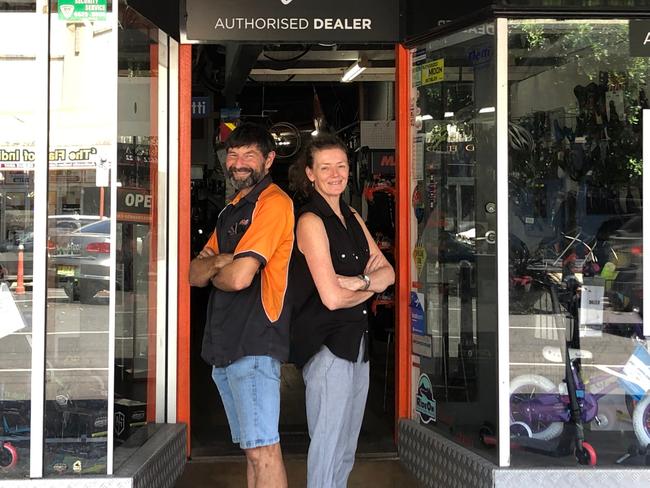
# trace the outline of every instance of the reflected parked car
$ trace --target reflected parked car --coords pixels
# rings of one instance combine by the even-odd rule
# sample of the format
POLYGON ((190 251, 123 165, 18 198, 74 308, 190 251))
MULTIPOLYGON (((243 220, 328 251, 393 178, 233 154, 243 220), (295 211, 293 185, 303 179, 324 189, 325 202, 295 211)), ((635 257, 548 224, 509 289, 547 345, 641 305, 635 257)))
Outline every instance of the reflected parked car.
POLYGON ((110 219, 102 219, 85 225, 71 232, 65 232, 56 236, 50 236, 48 243, 50 272, 55 274, 57 283, 63 286, 67 296, 72 300, 79 300, 83 303, 91 303, 97 293, 109 289, 110 263, 110 219))
POLYGON ((638 311, 643 317, 643 282, 642 267, 643 254, 642 215, 635 215, 627 220, 617 229, 610 234, 608 241, 611 246, 613 256, 609 256, 616 264, 616 275, 612 287, 612 292, 610 298, 614 301, 613 305, 622 310, 631 310, 638 311))

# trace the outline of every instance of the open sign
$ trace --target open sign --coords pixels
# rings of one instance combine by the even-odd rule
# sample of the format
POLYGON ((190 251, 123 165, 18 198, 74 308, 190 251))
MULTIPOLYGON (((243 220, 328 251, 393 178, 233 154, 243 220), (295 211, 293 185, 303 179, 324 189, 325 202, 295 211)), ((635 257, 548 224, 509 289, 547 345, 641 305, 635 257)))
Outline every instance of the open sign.
POLYGON ((151 195, 147 195, 139 193, 127 193, 125 197, 125 206, 130 207, 136 207, 151 208, 151 195))
POLYGON ((149 222, 153 204, 152 197, 149 191, 143 189, 125 188, 118 188, 117 197, 117 217, 119 221, 149 222))

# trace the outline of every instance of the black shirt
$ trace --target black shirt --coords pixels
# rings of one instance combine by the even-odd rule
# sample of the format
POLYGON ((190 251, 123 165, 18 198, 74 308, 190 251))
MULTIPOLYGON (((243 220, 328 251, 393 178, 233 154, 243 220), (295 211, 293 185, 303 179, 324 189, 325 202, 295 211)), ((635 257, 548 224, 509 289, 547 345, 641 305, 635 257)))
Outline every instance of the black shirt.
MULTIPOLYGON (((368 315, 367 306, 365 302, 350 308, 330 310, 325 307, 317 290, 303 254, 295 245, 292 260, 291 280, 292 296, 294 308, 291 328, 292 342, 291 360, 303 367, 324 343, 336 356, 353 362, 357 360, 361 341, 368 328, 368 315)), ((340 206, 345 221, 344 225, 321 195, 315 191, 309 202, 300 209, 298 217, 307 212, 313 213, 322 219, 329 240, 330 254, 334 270, 337 274, 345 276, 355 276, 363 273, 369 258, 369 246, 362 228, 350 207, 341 199, 340 206)), ((366 347, 363 361, 368 361, 367 342, 366 347)))
POLYGON ((241 357, 255 355, 270 356, 281 361, 287 361, 289 350, 289 307, 285 305, 288 280, 288 272, 294 237, 294 217, 292 201, 267 175, 244 197, 237 196, 219 215, 215 231, 207 245, 216 253, 233 253, 233 259, 252 257, 260 261, 260 269, 255 275, 250 286, 240 291, 228 292, 213 287, 208 305, 202 352, 203 359, 210 364, 219 367, 227 366, 241 357))

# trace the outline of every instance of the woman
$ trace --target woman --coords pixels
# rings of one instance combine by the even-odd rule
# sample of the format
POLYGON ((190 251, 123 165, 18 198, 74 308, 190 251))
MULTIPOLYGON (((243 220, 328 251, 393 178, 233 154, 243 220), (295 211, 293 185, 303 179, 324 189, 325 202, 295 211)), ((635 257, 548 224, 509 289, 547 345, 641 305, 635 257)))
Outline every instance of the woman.
POLYGON ((358 437, 364 413, 369 381, 368 346, 368 300, 374 293, 381 292, 394 282, 394 271, 372 238, 360 216, 344 202, 341 196, 348 184, 349 168, 345 145, 333 135, 321 135, 313 139, 306 149, 301 163, 305 170, 297 173, 303 177, 303 187, 309 190, 310 199, 298 212, 293 276, 297 296, 293 297, 297 304, 292 322, 292 356, 298 366, 303 366, 303 376, 306 387, 306 410, 311 441, 308 454, 308 488, 345 487, 353 466, 358 437))

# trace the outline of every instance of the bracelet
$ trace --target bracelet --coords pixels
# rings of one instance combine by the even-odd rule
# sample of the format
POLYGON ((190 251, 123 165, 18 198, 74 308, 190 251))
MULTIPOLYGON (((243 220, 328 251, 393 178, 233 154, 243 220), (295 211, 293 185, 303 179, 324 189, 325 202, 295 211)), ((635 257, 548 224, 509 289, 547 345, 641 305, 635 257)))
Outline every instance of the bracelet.
POLYGON ((359 277, 358 278, 364 281, 364 285, 363 288, 360 289, 360 291, 366 291, 370 287, 371 281, 369 276, 365 274, 361 274, 357 276, 359 277))

